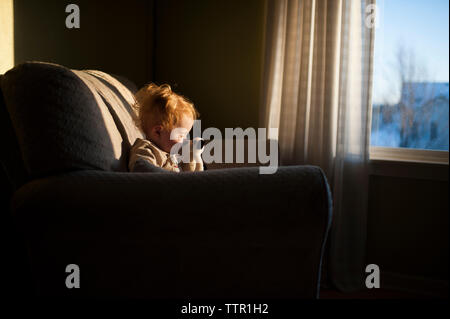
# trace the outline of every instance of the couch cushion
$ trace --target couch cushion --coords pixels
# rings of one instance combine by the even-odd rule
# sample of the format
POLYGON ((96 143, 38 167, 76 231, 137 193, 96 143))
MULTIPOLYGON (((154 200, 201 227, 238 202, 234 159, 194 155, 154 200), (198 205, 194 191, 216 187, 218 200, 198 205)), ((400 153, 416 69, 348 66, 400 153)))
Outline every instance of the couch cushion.
POLYGON ((102 102, 98 102, 103 106, 102 107, 106 106, 111 114, 124 142, 122 147, 124 147, 125 154, 128 154, 129 149, 138 137, 142 138, 143 137, 140 131, 135 124, 135 120, 136 114, 132 106, 135 101, 133 93, 117 79, 107 73, 95 70, 85 70, 81 71, 75 70, 71 70, 80 77, 95 95, 97 93, 102 97, 102 102))
MULTIPOLYGON (((0 182, 3 195, 13 192, 26 182, 28 181, 27 173, 24 165, 14 129, 11 122, 10 117, 5 104, 2 91, 0 89, 0 143, 3 149, 0 153, 0 175, 1 175, 0 182)), ((3 76, 4 75, 0 75, 0 83, 3 76)))
POLYGON ((95 169, 119 171, 126 171, 128 150, 136 138, 143 136, 133 123, 133 114, 129 103, 132 103, 132 93, 116 79, 102 72, 72 70, 56 64, 40 62, 27 62, 17 66, 3 75, 0 84, 8 112, 17 137, 24 164, 31 177, 44 176, 64 171, 82 169, 95 169))

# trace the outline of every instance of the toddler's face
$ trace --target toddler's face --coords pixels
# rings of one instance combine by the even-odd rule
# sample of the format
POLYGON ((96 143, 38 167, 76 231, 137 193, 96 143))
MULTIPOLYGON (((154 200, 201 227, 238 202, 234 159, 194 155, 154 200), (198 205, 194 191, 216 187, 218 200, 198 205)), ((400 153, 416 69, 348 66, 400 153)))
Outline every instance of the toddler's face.
POLYGON ((171 130, 167 130, 159 126, 153 127, 150 133, 151 139, 156 143, 158 147, 164 151, 169 153, 173 145, 183 142, 189 132, 192 128, 194 122, 193 118, 187 115, 184 115, 181 120, 175 128, 171 130))

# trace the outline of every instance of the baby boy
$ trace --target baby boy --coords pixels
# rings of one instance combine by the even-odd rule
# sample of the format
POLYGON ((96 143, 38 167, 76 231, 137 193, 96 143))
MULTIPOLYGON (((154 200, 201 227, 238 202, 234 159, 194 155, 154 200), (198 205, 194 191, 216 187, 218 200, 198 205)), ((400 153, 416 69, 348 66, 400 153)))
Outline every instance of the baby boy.
POLYGON ((152 83, 145 86, 138 91, 135 96, 136 100, 135 107, 137 111, 136 123, 145 135, 145 139, 138 138, 135 142, 130 151, 129 162, 129 172, 140 171, 142 166, 151 167, 159 167, 166 170, 175 172, 186 171, 203 171, 203 163, 200 156, 201 150, 194 148, 194 156, 191 154, 189 162, 179 163, 179 156, 170 151, 175 144, 185 142, 186 137, 199 115, 193 104, 185 97, 173 92, 170 86, 166 84, 159 86, 152 83))

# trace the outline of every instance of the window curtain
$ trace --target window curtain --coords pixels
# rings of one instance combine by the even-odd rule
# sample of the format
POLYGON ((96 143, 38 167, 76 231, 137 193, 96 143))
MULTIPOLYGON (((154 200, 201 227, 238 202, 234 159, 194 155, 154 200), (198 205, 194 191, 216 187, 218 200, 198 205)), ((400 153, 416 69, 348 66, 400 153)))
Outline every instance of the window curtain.
POLYGON ((266 10, 265 45, 263 72, 262 110, 260 114, 260 126, 278 128, 278 133, 274 129, 268 138, 278 139, 282 165, 318 165, 325 171, 332 190, 334 209, 332 226, 329 237, 328 274, 330 280, 340 291, 353 291, 365 286, 365 253, 367 208, 369 139, 371 115, 371 92, 373 41, 373 31, 369 5, 373 5, 375 0, 268 0, 266 10))

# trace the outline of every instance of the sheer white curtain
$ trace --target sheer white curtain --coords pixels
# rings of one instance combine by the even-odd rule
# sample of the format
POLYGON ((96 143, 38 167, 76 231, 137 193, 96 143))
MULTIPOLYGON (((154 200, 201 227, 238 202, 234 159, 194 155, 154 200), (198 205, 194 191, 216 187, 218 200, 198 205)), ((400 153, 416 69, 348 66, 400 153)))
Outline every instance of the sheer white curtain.
POLYGON ((333 193, 334 211, 330 240, 330 278, 339 289, 349 291, 364 286, 368 174, 367 167, 369 146, 373 37, 370 17, 365 9, 376 0, 268 0, 267 5, 263 86, 263 105, 259 125, 278 128, 278 136, 268 136, 279 140, 282 165, 307 164, 320 166, 326 174, 333 193))

